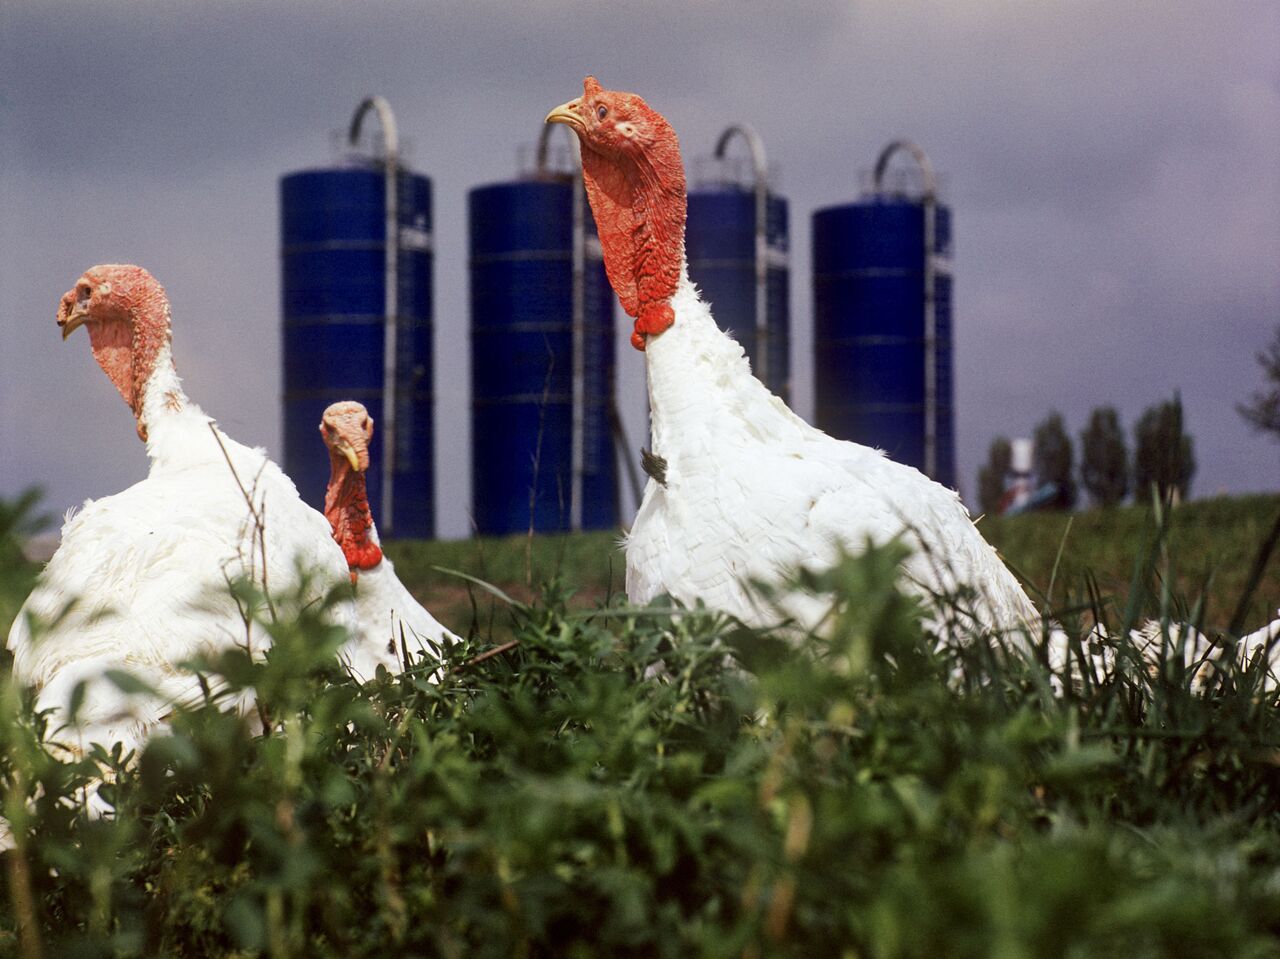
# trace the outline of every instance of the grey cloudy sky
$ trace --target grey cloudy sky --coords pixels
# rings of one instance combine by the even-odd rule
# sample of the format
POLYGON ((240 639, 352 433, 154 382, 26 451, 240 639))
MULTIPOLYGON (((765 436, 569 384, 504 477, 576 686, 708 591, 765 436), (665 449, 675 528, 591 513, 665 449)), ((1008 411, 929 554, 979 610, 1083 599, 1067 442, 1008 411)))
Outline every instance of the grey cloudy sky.
MULTIPOLYGON (((161 278, 174 302, 175 354, 189 393, 237 439, 280 450, 278 176, 332 159, 329 137, 368 93, 386 95, 413 145, 412 166, 433 178, 435 203, 438 528, 446 536, 465 534, 470 493, 465 192, 516 173, 516 147, 534 140, 547 109, 576 95, 589 71, 610 87, 638 91, 675 124, 687 158, 708 152, 725 124, 744 119, 762 132, 792 207, 796 408, 812 414, 808 220, 813 209, 855 197, 858 174, 888 139, 905 134, 922 144, 946 176, 956 221, 956 370, 960 469, 966 492, 993 434, 1025 434, 1050 409, 1060 409, 1075 433, 1096 404, 1115 404, 1129 426, 1146 406, 1181 390, 1199 458, 1196 493, 1280 489, 1280 448, 1249 433, 1232 407, 1262 383, 1253 358, 1280 318, 1280 3, 1258 2, 956 0, 645 2, 452 2, 0 0, 0 496, 42 483, 55 509, 119 490, 145 475, 146 462, 126 408, 94 364, 83 338, 60 344, 52 319, 57 298, 94 262, 139 262, 161 278)), ((628 348, 618 350, 624 410, 637 437, 644 419, 643 360, 628 348)))

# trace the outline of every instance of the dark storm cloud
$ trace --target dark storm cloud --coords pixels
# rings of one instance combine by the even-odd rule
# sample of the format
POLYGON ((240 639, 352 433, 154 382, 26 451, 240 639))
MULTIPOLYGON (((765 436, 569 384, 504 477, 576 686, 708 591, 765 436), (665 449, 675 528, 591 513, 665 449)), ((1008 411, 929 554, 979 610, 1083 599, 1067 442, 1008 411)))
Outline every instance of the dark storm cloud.
POLYGON ((124 167, 170 177, 186 162, 200 167, 256 154, 272 142, 308 141, 341 118, 358 84, 374 79, 432 110, 418 121, 438 125, 452 138, 504 132, 553 91, 579 82, 585 70, 594 69, 616 86, 631 81, 657 91, 696 97, 729 51, 756 59, 768 52, 769 31, 790 22, 794 39, 803 42, 844 19, 818 4, 746 4, 747 18, 728 5, 647 4, 612 11, 607 4, 375 3, 358 10, 348 3, 308 3, 39 3, 5 14, 6 75, 22 81, 5 106, 21 136, 13 148, 22 162, 52 173, 107 175, 124 167), (692 88, 678 81, 699 58, 704 65, 692 88))
MULTIPOLYGON (((957 370, 961 475, 967 486, 992 434, 1025 433, 1053 406, 1078 430, 1092 405, 1114 402, 1131 423, 1145 406, 1181 389, 1201 460, 1198 490, 1276 488, 1276 451, 1247 433, 1231 406, 1258 383, 1252 357, 1280 316, 1275 267, 1280 258, 1280 95, 1280 10, 1272 4, 943 2, 805 3, 635 3, 53 2, 9 3, 0 19, 0 316, 7 338, 0 356, 0 495, 38 480, 58 507, 116 490, 141 476, 146 464, 128 416, 80 342, 58 343, 51 316, 57 297, 92 262, 137 260, 161 277, 175 300, 175 353, 190 393, 240 439, 280 449, 276 180, 283 171, 329 162, 329 133, 344 126, 360 97, 378 91, 394 105, 415 166, 433 178, 436 204, 437 421, 442 533, 463 534, 468 496, 466 190, 514 174, 517 145, 533 140, 546 109, 574 95, 587 71, 611 86, 640 92, 674 121, 688 158, 706 153, 727 121, 748 120, 763 133, 792 205, 796 397, 801 413, 812 411, 808 225, 812 209, 850 199, 882 143, 903 133, 921 142, 945 174, 957 229, 957 370)), ((643 428, 641 357, 621 349, 619 377, 634 438, 643 428)))

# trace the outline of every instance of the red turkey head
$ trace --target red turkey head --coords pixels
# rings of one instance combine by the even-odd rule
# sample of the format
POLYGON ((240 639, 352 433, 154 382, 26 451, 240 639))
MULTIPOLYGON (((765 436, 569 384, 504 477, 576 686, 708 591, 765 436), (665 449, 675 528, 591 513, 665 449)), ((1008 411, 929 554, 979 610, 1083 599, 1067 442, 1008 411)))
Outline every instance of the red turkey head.
POLYGON ((368 447, 373 435, 374 424, 363 404, 353 401, 345 401, 330 405, 321 416, 320 433, 330 453, 331 475, 326 493, 324 514, 330 523, 333 537, 342 549, 348 563, 352 582, 356 583, 359 570, 374 569, 382 560, 382 551, 372 537, 373 519, 368 503, 365 474, 370 462, 368 447))
POLYGON ((355 472, 364 472, 370 466, 368 447, 373 435, 374 424, 363 405, 352 400, 331 404, 323 413, 320 431, 333 459, 346 461, 355 472))
POLYGON ((593 77, 585 78, 583 95, 550 111, 545 122, 566 124, 580 139, 584 181, 602 245, 608 277, 626 312, 637 319, 632 341, 637 348, 644 349, 644 335, 658 334, 671 323, 671 311, 666 302, 674 293, 682 274, 686 209, 685 180, 677 136, 668 122, 635 94, 604 90, 593 77))
MULTIPOLYGON (((149 272, 139 266, 109 264, 91 267, 61 299, 56 319, 64 340, 79 326, 86 327, 95 359, 137 417, 141 416, 143 388, 154 372, 160 351, 171 341, 169 305, 164 289, 149 272)), ((145 439, 145 426, 139 421, 138 434, 145 439)))

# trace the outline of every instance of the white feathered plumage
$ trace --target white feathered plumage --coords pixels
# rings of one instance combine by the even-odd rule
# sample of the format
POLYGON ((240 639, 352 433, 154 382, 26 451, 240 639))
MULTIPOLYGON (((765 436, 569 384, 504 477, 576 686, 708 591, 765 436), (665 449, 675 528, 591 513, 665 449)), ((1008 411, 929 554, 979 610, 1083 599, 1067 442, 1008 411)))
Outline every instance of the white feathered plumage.
MULTIPOLYGON (((1219 638, 1208 636, 1188 624, 1171 622, 1166 625, 1157 620, 1150 620, 1129 632, 1129 640, 1147 670, 1154 676, 1162 667, 1162 658, 1179 658, 1193 688, 1202 688, 1218 674, 1231 668, 1242 668, 1261 659, 1263 665, 1262 688, 1270 693, 1280 687, 1280 618, 1231 642, 1227 636, 1219 638)), ((1104 677, 1119 668, 1115 646, 1104 627, 1096 626, 1079 647, 1073 643, 1064 631, 1055 627, 1049 631, 1047 646, 1048 664, 1057 676, 1070 675, 1077 680, 1083 671, 1097 678, 1104 677)))
MULTIPOLYGON (((832 563, 841 548, 857 551, 869 540, 880 543, 902 534, 914 550, 906 574, 922 591, 951 594, 960 586, 973 591, 972 611, 984 624, 1016 630, 1039 619, 1019 584, 975 527, 957 494, 873 449, 834 439, 801 420, 753 376, 741 346, 719 329, 686 274, 682 243, 686 204, 683 170, 676 135, 667 122, 636 95, 605 90, 587 77, 583 96, 551 111, 547 120, 569 124, 581 140, 584 179, 603 247, 607 272, 625 310, 637 319, 632 344, 646 353, 653 453, 665 467, 649 482, 626 544, 627 594, 637 604, 666 593, 689 605, 699 600, 752 624, 775 622, 777 610, 760 605, 745 580, 776 581, 780 574, 802 564, 818 567, 832 563)), ((827 608, 819 599, 795 595, 783 605, 787 613, 811 627, 827 608)))
MULTIPOLYGON (((63 298, 58 317, 64 338, 81 325, 87 327, 95 357, 133 411, 151 464, 147 478, 117 494, 88 502, 65 522, 60 543, 7 637, 17 679, 38 689, 38 707, 65 710, 73 687, 84 679, 88 691, 69 745, 81 749, 93 741, 137 747, 174 702, 198 696, 197 679, 174 665, 202 651, 246 643, 258 651, 269 641, 260 629, 247 628, 226 584, 231 578, 250 577, 279 594, 299 587, 299 567, 316 573, 307 598, 313 600, 347 578, 347 565, 323 515, 303 503, 290 479, 259 449, 250 449, 229 438, 184 394, 170 355, 169 302, 156 280, 140 267, 109 265, 91 268, 63 298), (126 697, 100 675, 108 668, 129 670, 159 690, 162 698, 126 697), (29 623, 47 627, 32 634, 29 623)), ((349 627, 355 614, 348 600, 336 606, 334 616, 349 627)))
MULTIPOLYGON (((668 331, 649 338, 646 351, 653 451, 666 462, 664 483, 651 478, 626 544, 628 597, 642 603, 666 592, 689 605, 699 598, 748 622, 767 623, 777 612, 761 606, 745 580, 776 581, 779 572, 803 565, 819 568, 832 564, 841 548, 857 552, 868 540, 881 544, 901 534, 914 550, 906 565, 907 578, 923 590, 950 595, 963 586, 974 591, 973 610, 985 624, 1012 629, 1036 622, 1039 616, 1018 583, 976 528, 956 493, 874 449, 834 439, 803 421, 753 376, 741 346, 721 331, 684 276, 671 303, 676 318, 668 331)), ((792 596, 785 610, 812 626, 829 605, 811 597, 792 596)))

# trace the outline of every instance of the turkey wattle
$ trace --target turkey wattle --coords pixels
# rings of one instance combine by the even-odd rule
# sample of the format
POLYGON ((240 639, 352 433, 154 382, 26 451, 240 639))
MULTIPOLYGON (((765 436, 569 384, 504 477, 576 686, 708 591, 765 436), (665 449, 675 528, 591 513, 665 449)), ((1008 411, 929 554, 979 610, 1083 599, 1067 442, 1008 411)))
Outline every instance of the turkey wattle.
MULTIPOLYGON (((550 111, 546 121, 566 124, 580 137, 584 180, 604 252, 607 275, 626 312, 635 318, 632 345, 645 351, 654 455, 665 461, 665 471, 650 479, 626 544, 628 598, 642 604, 665 592, 688 605, 698 600, 757 625, 776 621, 779 611, 759 601, 747 580, 775 581, 781 573, 799 565, 824 566, 835 560, 841 548, 856 550, 868 540, 883 542, 902 534, 915 551, 905 566, 909 579, 922 592, 951 595, 962 588, 970 593, 969 609, 984 624, 1014 630, 1039 622, 1038 614, 1011 573, 976 529, 957 494, 870 448, 832 438, 799 418, 752 374, 742 347, 719 329, 687 276, 683 237, 686 208, 685 181, 677 138, 669 123, 634 94, 605 90, 589 76, 582 96, 550 111)), ((829 606, 818 598, 794 595, 783 609, 804 625, 815 625, 829 606)))
POLYGON ((415 600, 396 575, 391 560, 383 555, 368 501, 365 476, 369 465, 368 447, 375 427, 364 406, 351 400, 330 405, 323 415, 319 430, 330 453, 331 473, 325 501, 325 514, 331 526, 333 536, 346 558, 355 592, 359 660, 353 659, 352 664, 358 671, 371 671, 380 662, 392 669, 398 667, 401 640, 413 651, 423 651, 425 642, 438 648, 459 640, 415 600))
MULTIPOLYGON (((138 266, 104 265, 90 268, 61 300, 56 319, 64 340, 81 325, 87 329, 93 356, 132 410, 150 462, 148 478, 115 495, 89 501, 65 522, 60 543, 7 637, 18 679, 38 689, 38 707, 63 710, 76 683, 86 681, 86 695, 70 745, 79 749, 93 741, 137 746, 174 703, 200 696, 196 677, 174 665, 200 652, 242 643, 261 650, 270 639, 246 620, 227 588, 228 580, 248 576, 280 595, 300 588, 298 567, 315 573, 302 600, 316 600, 347 578, 347 562, 332 538, 325 517, 303 503, 290 479, 261 451, 232 441, 184 394, 172 360, 169 303, 162 286, 138 266), (101 676, 108 667, 131 671, 159 690, 159 698, 125 696, 101 676), (33 635, 29 623, 43 624, 33 635)), ((355 611, 347 601, 334 607, 334 618, 352 626, 355 611)))

